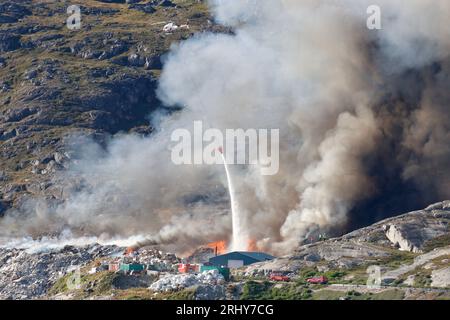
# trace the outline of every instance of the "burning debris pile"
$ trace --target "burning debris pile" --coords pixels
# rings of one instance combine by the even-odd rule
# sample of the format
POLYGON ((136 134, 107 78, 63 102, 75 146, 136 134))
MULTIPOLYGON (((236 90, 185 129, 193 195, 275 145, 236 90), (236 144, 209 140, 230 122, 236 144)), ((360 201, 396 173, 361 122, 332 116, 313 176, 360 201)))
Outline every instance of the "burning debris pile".
POLYGON ((186 262, 189 263, 203 263, 208 262, 210 258, 216 255, 215 249, 207 247, 203 247, 196 249, 190 256, 186 258, 186 262))
POLYGON ((200 264, 208 262, 210 258, 219 255, 226 253, 227 249, 227 245, 226 241, 216 241, 200 247, 195 250, 186 258, 186 263, 200 263, 200 264))

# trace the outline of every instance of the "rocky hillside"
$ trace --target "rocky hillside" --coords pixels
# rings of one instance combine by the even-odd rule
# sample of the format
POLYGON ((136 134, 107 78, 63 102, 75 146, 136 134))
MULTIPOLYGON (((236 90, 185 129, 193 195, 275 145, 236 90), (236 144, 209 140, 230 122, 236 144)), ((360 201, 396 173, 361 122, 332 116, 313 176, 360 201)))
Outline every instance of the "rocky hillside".
MULTIPOLYGON (((18 207, 32 196, 58 201, 64 200, 78 182, 57 181, 58 172, 64 171, 77 156, 72 151, 73 136, 85 136, 103 144, 115 135, 125 132, 147 136, 154 130, 149 119, 153 111, 174 112, 161 106, 155 91, 165 55, 171 46, 200 32, 233 32, 213 22, 203 0, 79 0, 81 12, 81 29, 70 29, 67 25, 69 1, 40 0, 2 0, 0 4, 0 218, 7 214, 9 209, 18 207), (169 21, 184 27, 176 30, 162 30, 169 21)), ((364 297, 369 298, 450 298, 450 201, 445 201, 421 210, 388 219, 340 237, 301 246, 291 255, 235 271, 230 282, 225 282, 214 275, 181 277, 170 270, 140 277, 129 277, 104 271, 88 273, 100 260, 109 261, 122 252, 123 248, 93 244, 81 247, 69 246, 35 252, 25 249, 0 247, 0 299, 133 298, 163 299, 172 298, 214 299, 263 298, 327 299, 364 297), (379 266, 380 287, 375 292, 359 287, 367 282, 369 268, 379 266), (270 282, 267 277, 270 271, 288 271, 293 281, 288 284, 270 282), (82 266, 82 286, 73 290, 67 287, 67 278, 72 276, 72 269, 82 266), (325 275, 331 280, 328 286, 310 286, 304 280, 314 275, 325 275)))
POLYGON ((424 287, 450 287, 450 201, 446 201, 429 206, 425 209, 409 213, 381 221, 373 225, 357 230, 338 238, 330 239, 312 244, 301 246, 294 254, 264 263, 252 265, 243 271, 245 275, 258 276, 266 274, 272 270, 285 270, 295 274, 304 273, 306 269, 311 274, 328 274, 336 284, 363 285, 367 282, 369 267, 374 266, 380 266, 380 283, 386 285, 400 285, 424 287))
POLYGON ((106 0, 81 0, 77 2, 81 7, 81 30, 70 30, 65 23, 68 18, 67 9, 72 3, 68 1, 54 1, 15 0, 0 2, 0 217, 8 208, 18 206, 24 198, 38 195, 53 198, 63 198, 64 191, 62 186, 52 186, 51 178, 58 170, 64 170, 70 158, 70 137, 74 135, 88 136, 101 143, 119 132, 132 132, 143 135, 151 134, 152 129, 148 116, 161 106, 155 94, 156 80, 160 72, 162 58, 172 44, 204 30, 222 32, 223 28, 211 22, 205 3, 197 0, 110 1, 106 0), (163 32, 163 26, 169 22, 190 26, 173 32, 163 32))

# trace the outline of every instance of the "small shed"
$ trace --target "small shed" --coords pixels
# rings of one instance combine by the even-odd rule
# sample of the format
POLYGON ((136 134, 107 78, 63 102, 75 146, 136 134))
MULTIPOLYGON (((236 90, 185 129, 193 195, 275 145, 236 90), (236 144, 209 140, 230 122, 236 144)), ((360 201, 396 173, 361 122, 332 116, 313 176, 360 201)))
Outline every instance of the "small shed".
POLYGON ((272 260, 272 259, 276 258, 266 253, 260 252, 252 252, 237 251, 213 257, 209 259, 209 264, 216 266, 225 266, 229 268, 237 268, 259 262, 272 260))
POLYGON ((115 272, 119 270, 120 268, 120 264, 118 263, 110 263, 108 266, 108 270, 112 272, 115 272))

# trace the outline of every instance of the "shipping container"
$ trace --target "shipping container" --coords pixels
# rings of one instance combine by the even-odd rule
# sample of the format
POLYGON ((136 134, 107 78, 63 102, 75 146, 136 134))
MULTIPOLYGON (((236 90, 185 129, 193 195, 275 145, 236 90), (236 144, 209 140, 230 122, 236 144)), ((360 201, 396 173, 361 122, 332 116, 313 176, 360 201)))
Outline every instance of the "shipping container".
POLYGON ((120 270, 123 271, 127 272, 132 271, 141 271, 145 270, 145 265, 141 264, 133 263, 135 264, 121 264, 120 266, 120 270))

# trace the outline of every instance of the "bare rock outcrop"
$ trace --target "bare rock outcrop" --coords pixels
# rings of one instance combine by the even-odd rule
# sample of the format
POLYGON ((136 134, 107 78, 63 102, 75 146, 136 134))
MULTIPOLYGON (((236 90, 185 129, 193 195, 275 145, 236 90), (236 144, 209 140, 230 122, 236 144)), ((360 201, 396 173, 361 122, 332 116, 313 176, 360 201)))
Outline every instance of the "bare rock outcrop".
POLYGON ((450 265, 449 267, 433 271, 431 276, 432 278, 432 286, 435 287, 449 288, 450 286, 450 265))
POLYGON ((393 245, 404 251, 408 251, 417 253, 422 252, 423 245, 428 241, 445 234, 449 232, 450 216, 450 201, 445 201, 430 206, 423 210, 416 211, 411 213, 394 218, 389 219, 389 223, 383 225, 383 229, 387 238, 390 240, 393 245))
MULTIPOLYGON (((391 241, 393 245, 404 251, 416 252, 420 252, 420 249, 413 243, 418 241, 411 242, 409 235, 414 234, 409 230, 401 226, 391 225, 386 227, 386 237, 391 241)), ((416 240, 418 239, 413 239, 416 240)))

